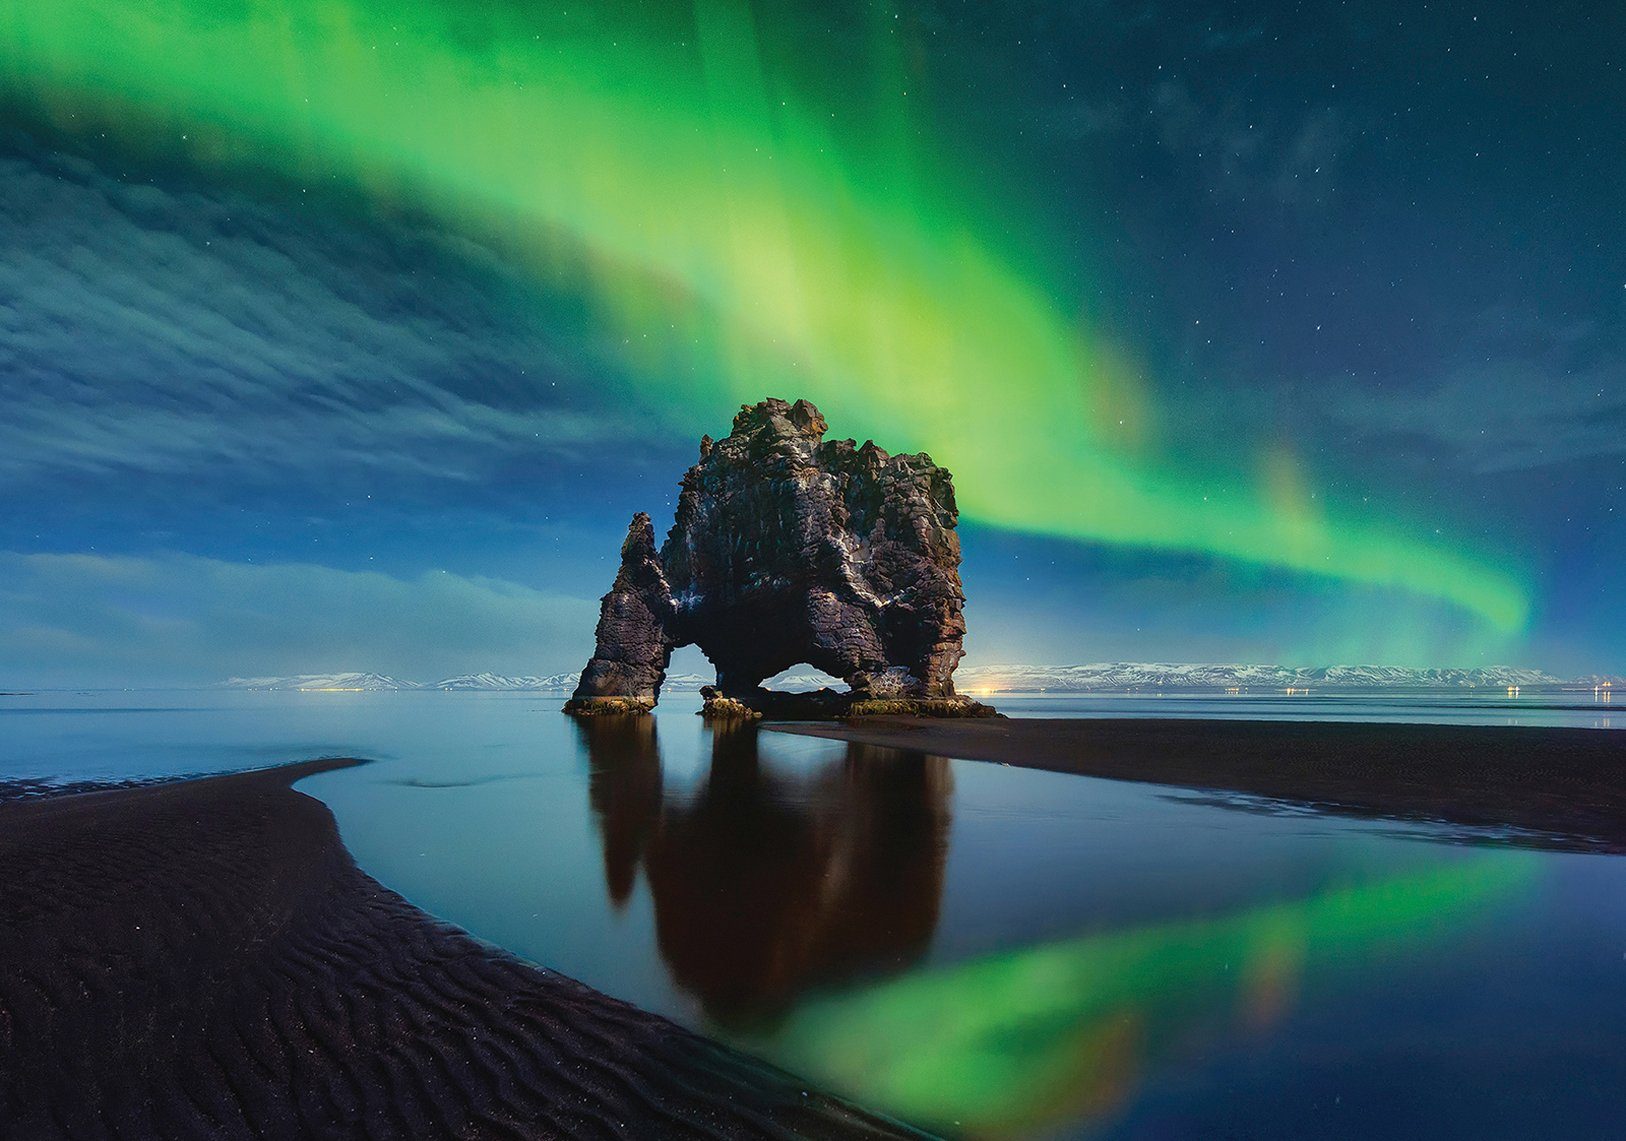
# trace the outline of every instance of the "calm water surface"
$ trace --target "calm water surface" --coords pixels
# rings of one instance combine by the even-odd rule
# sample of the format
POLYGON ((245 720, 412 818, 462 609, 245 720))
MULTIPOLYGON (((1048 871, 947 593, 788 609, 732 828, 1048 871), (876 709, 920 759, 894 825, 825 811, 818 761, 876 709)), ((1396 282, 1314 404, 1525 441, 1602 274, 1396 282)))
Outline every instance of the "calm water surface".
MULTIPOLYGON (((340 752, 377 763, 307 779, 299 787, 329 804, 362 867, 424 908, 516 953, 767 1056, 829 1086, 925 1125, 992 1136, 1406 1135, 1618 1136, 1626 1077, 1626 860, 1461 842, 1461 829, 1230 809, 1198 794, 751 731, 710 733, 693 714, 695 698, 670 697, 652 720, 577 726, 548 694, 46 694, 0 698, 0 777, 113 778, 227 770, 340 752)), ((1458 698, 1005 698, 1002 708, 1031 716, 1300 716, 1619 727, 1622 719, 1589 702, 1458 698)))

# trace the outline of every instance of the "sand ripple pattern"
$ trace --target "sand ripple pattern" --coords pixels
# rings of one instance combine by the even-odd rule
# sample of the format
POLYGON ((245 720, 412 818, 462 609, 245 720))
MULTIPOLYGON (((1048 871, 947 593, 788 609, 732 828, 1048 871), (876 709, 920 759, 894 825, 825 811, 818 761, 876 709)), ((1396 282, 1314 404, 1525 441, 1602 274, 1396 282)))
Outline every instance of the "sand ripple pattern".
POLYGON ((555 973, 530 966, 423 913, 361 872, 344 849, 326 806, 288 787, 298 776, 348 762, 327 761, 256 773, 0 805, 0 1138, 536 1138, 885 1137, 913 1133, 803 1086, 797 1079, 555 973))

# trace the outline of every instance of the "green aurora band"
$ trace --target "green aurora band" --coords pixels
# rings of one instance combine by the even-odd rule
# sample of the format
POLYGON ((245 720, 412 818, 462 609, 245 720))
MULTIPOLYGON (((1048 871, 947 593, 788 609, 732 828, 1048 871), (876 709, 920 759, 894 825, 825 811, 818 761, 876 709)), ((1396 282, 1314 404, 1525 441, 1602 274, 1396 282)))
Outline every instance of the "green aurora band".
POLYGON ((807 1003, 774 1036, 742 1043, 797 1073, 916 1124, 986 1137, 1042 1132, 1078 1118, 1103 1116, 1127 1102, 1140 1075, 1193 1043, 1265 1031, 1304 993, 1322 994, 1352 976, 1381 977, 1386 959, 1446 945, 1454 929, 1496 905, 1511 903, 1535 885, 1540 857, 1507 851, 1212 919, 1154 925, 1021 949, 947 967, 921 970, 872 987, 807 1003))
POLYGON ((1020 195, 936 137, 892 15, 873 8, 866 59, 811 59, 802 38, 736 0, 549 13, 511 0, 465 5, 436 0, 51 0, 9 5, 0 16, 0 96, 66 131, 103 132, 127 146, 211 169, 344 188, 383 209, 423 210, 532 264, 543 286, 580 304, 622 375, 666 412, 712 428, 726 407, 774 393, 812 397, 838 426, 932 453, 953 471, 967 519, 1029 533, 1189 553, 1403 591, 1457 605, 1500 637, 1519 634, 1528 620, 1528 588, 1488 555, 1450 549, 1422 528, 1368 521, 1324 505, 1285 453, 1260 458, 1256 473, 1204 469, 1192 460, 1150 454, 1147 399, 1131 362, 1087 328, 1053 258, 1064 245, 1020 195))

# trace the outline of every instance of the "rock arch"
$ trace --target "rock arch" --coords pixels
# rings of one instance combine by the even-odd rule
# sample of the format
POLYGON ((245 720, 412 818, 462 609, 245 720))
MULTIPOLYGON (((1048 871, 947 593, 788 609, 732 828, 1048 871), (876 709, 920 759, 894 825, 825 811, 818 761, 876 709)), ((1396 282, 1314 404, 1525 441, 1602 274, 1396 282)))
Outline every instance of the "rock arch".
POLYGON ((696 644, 717 667, 719 694, 750 705, 760 704, 762 680, 804 662, 846 681, 848 703, 879 699, 943 701, 954 697, 952 675, 963 653, 964 623, 957 516, 951 475, 925 455, 890 455, 870 442, 825 441, 826 420, 810 402, 770 399, 740 409, 727 438, 702 437, 699 460, 683 477, 675 524, 658 550, 651 517, 641 512, 631 522, 614 585, 602 602, 596 649, 566 710, 581 713, 650 709, 656 704, 672 650, 696 644))

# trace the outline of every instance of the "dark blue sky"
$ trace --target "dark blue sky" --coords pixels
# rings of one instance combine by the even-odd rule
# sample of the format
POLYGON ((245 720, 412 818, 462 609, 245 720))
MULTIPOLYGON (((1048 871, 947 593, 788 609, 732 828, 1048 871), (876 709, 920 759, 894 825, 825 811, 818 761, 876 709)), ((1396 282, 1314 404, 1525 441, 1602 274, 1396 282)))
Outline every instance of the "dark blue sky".
MULTIPOLYGON (((1620 224, 1626 157, 1617 121, 1626 100, 1626 18, 1604 5, 1128 5, 995 2, 896 5, 897 33, 911 76, 993 178, 1019 182, 1061 240, 1047 255, 1077 288, 1089 321, 1140 362, 1165 452, 1243 471, 1272 449, 1289 448, 1326 497, 1437 526, 1441 543, 1491 557, 1528 585, 1532 612, 1519 632, 1488 634, 1446 603, 1193 552, 1129 548, 968 524, 964 531, 972 661, 1227 660, 1472 665, 1503 659, 1569 673, 1626 669, 1626 619, 1619 569, 1626 554, 1626 232, 1620 224)), ((544 280, 494 232, 471 232, 428 210, 270 168, 223 168, 178 149, 42 108, 7 81, 0 127, 0 685, 201 682, 232 674, 368 669, 424 678, 474 669, 547 674, 580 667, 628 516, 646 508, 664 525, 699 422, 726 429, 727 405, 705 406, 604 364, 604 330, 564 283, 544 280)), ((847 25, 803 4, 756 4, 756 17, 839 59, 847 25)))

